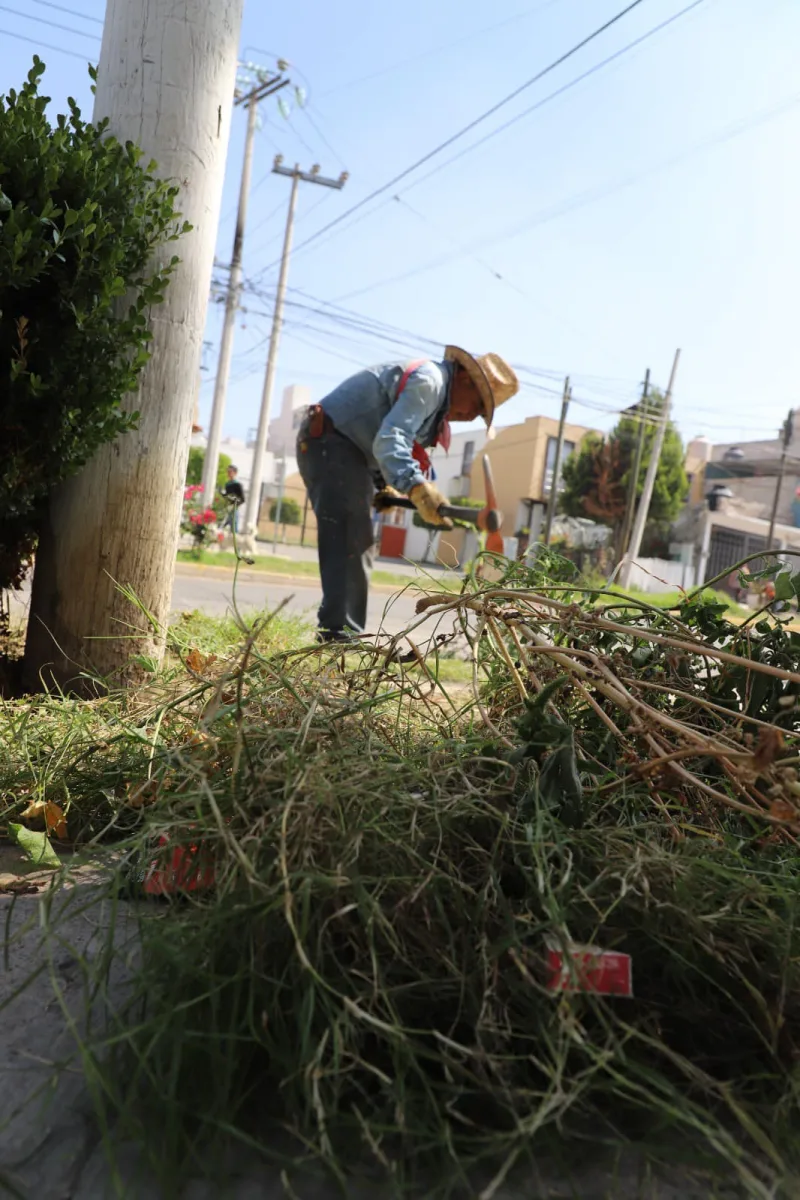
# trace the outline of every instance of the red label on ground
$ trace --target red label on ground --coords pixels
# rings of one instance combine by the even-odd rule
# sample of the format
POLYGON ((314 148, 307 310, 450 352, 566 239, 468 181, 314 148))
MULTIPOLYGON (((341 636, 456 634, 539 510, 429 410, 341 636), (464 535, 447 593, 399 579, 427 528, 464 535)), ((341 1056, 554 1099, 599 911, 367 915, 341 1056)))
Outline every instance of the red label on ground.
MULTIPOLYGON (((170 894, 177 891, 192 891, 210 888, 214 885, 214 869, 207 853, 202 852, 199 846, 193 845, 186 848, 178 846, 173 848, 166 863, 163 859, 153 864, 144 881, 144 891, 150 895, 159 895, 170 894)), ((167 838, 162 836, 159 840, 160 846, 166 848, 168 844, 167 838)))
POLYGON ((576 947, 566 955, 561 950, 549 949, 547 953, 547 963, 549 974, 547 986, 553 992, 587 993, 632 997, 632 961, 629 955, 615 952, 598 950, 591 947, 576 947))

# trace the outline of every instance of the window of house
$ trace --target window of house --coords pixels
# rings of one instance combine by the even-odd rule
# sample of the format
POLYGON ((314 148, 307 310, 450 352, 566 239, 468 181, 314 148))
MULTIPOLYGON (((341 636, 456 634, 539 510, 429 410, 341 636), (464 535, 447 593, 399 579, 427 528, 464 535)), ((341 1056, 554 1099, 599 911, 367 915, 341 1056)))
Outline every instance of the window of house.
POLYGON ((461 471, 461 475, 469 475, 473 464, 475 451, 475 441, 467 441, 464 446, 463 453, 461 471))
MULTIPOLYGON (((552 487, 557 445, 557 437, 548 437, 546 453, 543 487, 543 495, 549 495, 552 487)), ((574 451, 577 445, 573 442, 565 440, 563 444, 561 463, 562 468, 565 461, 574 451)), ((563 489, 563 478, 559 489, 563 489)))

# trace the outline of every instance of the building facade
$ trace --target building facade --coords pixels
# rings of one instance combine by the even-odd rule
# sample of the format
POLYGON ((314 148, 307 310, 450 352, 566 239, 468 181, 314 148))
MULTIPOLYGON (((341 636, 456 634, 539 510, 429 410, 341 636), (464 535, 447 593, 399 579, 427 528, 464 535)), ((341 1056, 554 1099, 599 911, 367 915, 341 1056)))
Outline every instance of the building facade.
MULTIPOLYGON (((782 437, 748 442, 712 444, 703 438, 694 439, 687 447, 686 468, 690 481, 689 501, 685 512, 675 526, 676 550, 694 561, 696 584, 712 579, 746 557, 770 548, 777 551, 800 551, 800 427, 794 422, 781 475, 781 461, 784 447, 782 437), (774 505, 775 523, 770 542, 770 527, 774 505)), ((732 592, 738 591, 737 580, 731 577, 716 584, 732 592)))

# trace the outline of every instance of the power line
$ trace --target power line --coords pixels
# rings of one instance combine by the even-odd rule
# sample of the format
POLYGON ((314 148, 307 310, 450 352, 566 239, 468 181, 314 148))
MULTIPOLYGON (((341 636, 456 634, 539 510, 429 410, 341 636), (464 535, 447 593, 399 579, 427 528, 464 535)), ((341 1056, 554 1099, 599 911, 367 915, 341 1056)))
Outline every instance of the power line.
MULTIPOLYGON (((336 313, 326 313, 296 300, 287 298, 286 305, 313 314, 318 313, 335 325, 339 325, 351 332, 361 333, 378 344, 375 362, 383 344, 388 345, 394 355, 400 346, 404 357, 414 353, 422 346, 428 346, 433 355, 440 353, 444 342, 380 323, 370 323, 366 317, 363 324, 336 313)), ((336 338, 341 342, 342 334, 305 322, 292 320, 285 323, 286 335, 320 352, 356 366, 363 366, 363 360, 302 335, 314 332, 324 338, 336 338)), ((631 382, 619 404, 603 403, 589 396, 573 395, 575 406, 587 411, 613 417, 636 416, 629 411, 637 401, 636 385, 631 382)), ((522 378, 521 390, 557 400, 561 398, 561 389, 542 383, 531 382, 522 378)), ((556 380, 560 372, 514 363, 517 374, 556 380)), ((597 388, 597 380, 628 385, 628 380, 600 376, 577 375, 575 379, 577 387, 597 388)), ((692 419, 697 427, 732 431, 730 420, 720 423, 696 418, 700 408, 692 404, 692 419)), ((770 431, 760 427, 736 425, 735 430, 770 439, 770 431)), ((268 318, 272 313, 245 308, 247 315, 268 318)), ((344 338, 350 343, 371 348, 371 344, 357 338, 344 338)), ((645 417, 648 426, 658 425, 658 416, 645 417)), ((717 415, 718 408, 701 410, 717 415)), ((238 356, 243 359, 250 354, 252 348, 238 356)), ((246 372, 235 379, 247 377, 253 372, 246 372)), ((353 317, 360 318, 361 314, 353 313, 353 317)))
POLYGON ((385 286, 403 281, 448 264, 465 255, 474 255, 477 250, 500 244, 589 204, 604 199, 651 176, 678 165, 699 153, 710 150, 782 115, 800 103, 799 93, 751 118, 743 120, 682 152, 612 184, 587 190, 541 211, 532 218, 513 228, 492 236, 459 252, 441 255, 395 276, 388 277, 350 292, 338 299, 350 299, 385 286))
POLYGON ((311 114, 307 106, 302 106, 300 110, 309 122, 325 146, 342 167, 346 170, 347 164, 334 148, 311 114))
MULTIPOLYGON (((312 302, 308 304, 292 298, 287 298, 287 305, 313 316, 319 316, 336 325, 402 345, 411 345, 418 349, 426 346, 433 353, 438 353, 446 343, 444 339, 432 337, 375 319, 331 301, 323 301, 298 288, 289 288, 290 292, 312 302)), ((612 389, 604 388, 608 395, 618 398, 629 404, 638 396, 638 383, 622 378, 573 373, 573 378, 582 384, 600 391, 604 390, 602 385, 615 385, 612 389)), ((521 366, 515 368, 520 372, 553 381, 563 378, 564 371, 521 366)), ((246 283, 243 290, 269 303, 273 300, 271 293, 246 283)), ((268 315, 252 309, 244 309, 256 315, 268 315)), ((561 390, 549 389, 555 395, 561 396, 561 390)))
POLYGON ((543 107, 664 30, 702 4, 706 0, 694 0, 689 5, 650 29, 640 36, 588 69, 485 135, 408 185, 402 192, 410 190, 420 185, 436 174, 543 107))
POLYGON ((391 179, 373 191, 346 211, 298 245, 294 251, 295 255, 303 248, 309 245, 353 213, 361 209, 372 200, 384 193, 508 104, 529 88, 556 69, 612 27, 641 4, 645 0, 632 0, 628 5, 495 104, 391 179))
MULTIPOLYGON (((313 148, 296 127, 296 125, 292 125, 291 129, 294 135, 301 144, 306 152, 314 159, 317 157, 317 151, 313 148)), ((280 134, 280 128, 274 121, 267 121, 271 128, 275 130, 280 134)))
MULTIPOLYGON (((504 124, 493 130, 443 163, 438 165, 420 178, 413 181, 404 188, 393 199, 406 204, 402 199, 402 195, 411 190, 451 164, 506 130, 525 117, 531 114, 627 53, 675 22, 706 0, 694 0, 691 4, 669 18, 655 26, 642 35, 567 83, 549 94, 504 124)), ((367 216, 373 215, 388 204, 390 200, 385 200, 368 214, 356 218, 347 225, 342 232, 352 228, 367 216)), ((444 265, 448 259, 436 260, 418 269, 423 270, 432 269, 438 265, 444 265)), ((371 285, 357 292, 346 293, 347 298, 363 293, 373 287, 383 285, 371 285)), ((407 276, 399 276, 385 282, 397 282, 407 276)), ((271 269, 274 263, 263 269, 262 274, 271 269)), ((509 286, 516 287, 510 281, 506 281, 509 286)), ((500 278, 499 274, 492 271, 496 278, 500 278)), ((330 229, 333 225, 328 225, 325 229, 330 229)), ((336 235, 332 233, 327 240, 336 235)), ((343 218, 349 214, 345 213, 343 218)))
MULTIPOLYGON (((268 214, 255 224, 249 232, 251 236, 259 229, 270 222, 280 213, 284 213, 286 209, 286 202, 283 198, 268 214)), ((258 188, 272 173, 272 167, 253 188, 251 196, 258 188)))
POLYGON ((80 19, 101 25, 103 25, 103 19, 90 15, 86 14, 74 9, 60 5, 49 0, 31 0, 32 3, 68 14, 80 19))
MULTIPOLYGON (((324 301, 298 288, 289 288, 288 291, 311 301, 315 307, 305 306, 301 302, 287 299, 287 303, 307 310, 312 314, 328 316, 326 309, 330 309, 337 316, 351 322, 353 326, 383 333, 400 334, 418 345, 427 344, 438 349, 447 344, 445 340, 428 338, 424 335, 384 322, 378 321, 354 310, 345 308, 331 301, 324 301)), ((252 282, 246 282, 242 290, 270 303, 272 298, 270 293, 258 287, 252 282)))
MULTIPOLYGON (((287 299, 287 304, 312 316, 320 316, 335 325, 404 347, 411 346, 416 350, 425 347, 434 355, 440 353, 446 341, 376 320, 356 311, 328 301, 322 301, 299 289, 289 289, 298 295, 313 302, 313 306, 294 299, 287 299)), ((637 398, 639 384, 625 379, 579 374, 572 376, 580 385, 603 391, 602 384, 623 385, 622 391, 618 385, 612 389, 606 388, 607 394, 629 405, 637 398)), ((519 365, 515 367, 518 372, 553 381, 563 378, 565 372, 519 365)), ((272 295, 250 285, 245 285, 245 289, 269 303, 272 295)), ((561 390, 537 385, 541 390, 550 394, 561 396, 561 390)), ((256 310, 247 310, 257 315, 269 315, 256 310)))
POLYGON ((415 65, 421 60, 439 55, 467 42, 486 35, 515 22, 534 16, 559 2, 559 0, 546 0, 546 2, 535 7, 513 15, 493 24, 473 31, 460 37, 424 50, 414 56, 389 65, 367 75, 341 83, 323 93, 323 97, 375 80, 408 66, 415 65))
POLYGON ((85 63, 89 61, 85 53, 81 53, 59 46, 44 42, 39 39, 26 36, 15 32, 0 28, 0 33, 5 35, 35 46, 41 50, 48 50, 60 53, 77 58, 85 63))
POLYGON ((392 198, 419 219, 424 224, 428 225, 438 237, 445 237, 455 245, 459 246, 474 262, 488 272, 495 280, 516 293, 535 307, 543 311, 563 325, 583 337, 587 336, 584 331, 580 330, 570 322, 556 314, 546 305, 535 300, 526 291, 510 280, 484 259, 464 248, 462 244, 447 231, 442 229, 400 196, 396 195, 392 198))
MULTIPOLYGON (((286 336, 310 347, 321 353, 359 367, 363 366, 363 357, 358 358, 302 335, 309 332, 317 333, 323 337, 335 337, 341 340, 341 335, 303 322, 287 321, 284 326, 286 336)), ((601 403, 590 397, 573 396, 575 406, 590 412, 618 418, 629 416, 634 420, 643 418, 629 411, 638 398, 632 391, 625 398, 623 406, 601 403)), ((730 420, 720 423, 697 419, 698 407, 692 406, 692 419, 696 427, 712 430, 735 431, 757 436, 761 434, 761 440, 775 440, 772 431, 757 427, 742 425, 732 426, 730 420)), ((521 379, 521 391, 545 396, 554 401, 562 397, 559 389, 521 379)), ((388 342, 393 353, 397 355, 397 344, 405 347, 408 343, 396 338, 388 337, 377 330, 363 330, 378 343, 388 342)), ((514 369, 520 374, 531 374, 546 377, 557 377, 558 373, 514 363, 514 369)), ((258 371, 256 367, 237 373, 231 382, 238 382, 258 371)), ((414 354, 424 340, 412 334, 414 350, 403 355, 407 357, 414 354)), ((656 427, 658 423, 657 415, 644 418, 648 426, 656 427)), ((246 311, 252 316, 269 317, 269 313, 251 309, 246 311)), ((255 347, 251 347, 237 356, 237 360, 244 360, 255 347)), ((435 354, 440 352, 443 343, 431 341, 435 354)), ((605 377, 586 376, 575 377, 587 381, 605 377)), ((287 303, 302 308, 308 307, 287 299, 287 303)), ((369 344, 348 338, 354 344, 369 344)), ((707 409, 714 414, 719 409, 707 409)), ((374 360, 378 361, 379 349, 374 360)), ((676 412, 676 423, 680 420, 676 412)), ((351 327, 345 322, 346 329, 351 327)))
MULTIPOLYGON (((293 336, 300 337, 293 331, 300 330, 315 333, 324 338, 336 338, 339 344, 342 340, 371 349, 371 343, 363 340, 364 335, 380 343, 388 343, 396 355, 399 346, 405 354, 413 354, 424 342, 431 346, 433 354, 440 354, 444 343, 439 340, 423 338, 403 330, 387 332, 351 321, 336 314, 321 313, 331 324, 346 328, 350 333, 363 334, 360 338, 349 337, 332 329, 326 329, 309 322, 286 321, 287 334, 290 329, 293 336)), ((624 409, 615 408, 589 400, 579 401, 576 397, 576 402, 587 408, 606 413, 622 413, 624 409)), ((522 380, 522 388, 547 395, 560 396, 560 392, 554 388, 522 380)), ((360 366, 363 361, 308 341, 309 345, 360 366)), ((269 317, 270 313, 249 309, 251 315, 269 317)), ((309 307, 289 299, 288 303, 301 310, 309 307)), ((516 371, 535 373, 535 369, 516 366, 516 371)), ((629 406, 631 396, 625 395, 625 403, 629 406)))
MULTIPOLYGON (((250 238, 258 230, 269 224, 278 215, 286 211, 286 203, 284 199, 263 218, 255 224, 250 232, 250 238)), ((326 191, 323 195, 310 206, 308 210, 300 214, 295 222, 296 226, 308 219, 315 210, 327 201, 332 200, 333 192, 326 191)), ((281 231, 268 238, 261 246, 262 250, 282 237, 281 231)), ((243 248, 250 253, 254 252, 252 240, 243 248)), ((270 168, 269 174, 273 173, 270 168)))
POLYGON ((99 41, 101 40, 100 36, 95 34, 79 30, 45 18, 32 16, 19 10, 0 4, 0 11, 8 13, 24 19, 33 20, 38 24, 42 24, 65 32, 99 41))

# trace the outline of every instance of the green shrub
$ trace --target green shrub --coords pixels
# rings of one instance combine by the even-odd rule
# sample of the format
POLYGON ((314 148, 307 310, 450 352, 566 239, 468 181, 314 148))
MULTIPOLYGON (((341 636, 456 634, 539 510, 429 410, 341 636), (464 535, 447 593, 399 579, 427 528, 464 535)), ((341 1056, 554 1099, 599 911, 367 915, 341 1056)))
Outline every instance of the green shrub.
MULTIPOLYGON (((185 483, 190 486, 200 484, 202 480, 205 456, 205 448, 198 446, 190 447, 185 483)), ((229 456, 220 453, 216 478, 216 485, 217 491, 221 491, 227 481, 227 470, 232 462, 229 456)))
MULTIPOLYGON (((283 498, 281 502, 280 517, 280 524, 296 526, 301 523, 302 512, 299 504, 294 498, 283 498)), ((271 521, 275 521, 277 514, 277 500, 273 500, 270 505, 269 518, 271 521)))
POLYGON ((175 205, 178 187, 154 178, 155 162, 142 166, 140 150, 130 142, 122 145, 107 133, 107 122, 85 123, 74 100, 52 125, 45 112, 50 99, 37 93, 44 66, 37 56, 23 88, 0 97, 0 442, 3 468, 0 477, 0 588, 20 583, 34 549, 40 513, 54 487, 85 464, 98 447, 137 425, 138 414, 123 412, 120 402, 136 388, 139 372, 148 359, 148 309, 161 301, 177 258, 158 270, 152 265, 153 248, 190 228, 179 223, 175 205))

